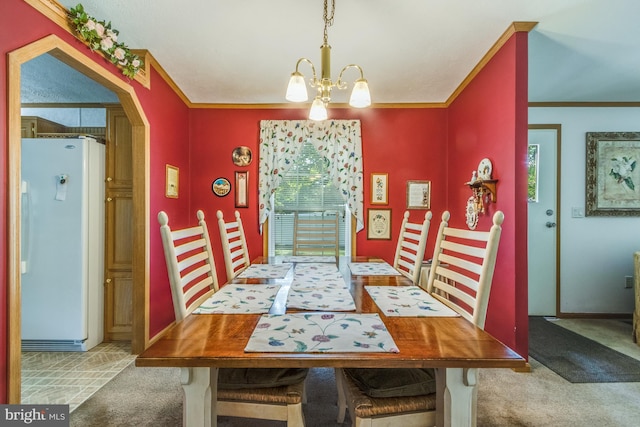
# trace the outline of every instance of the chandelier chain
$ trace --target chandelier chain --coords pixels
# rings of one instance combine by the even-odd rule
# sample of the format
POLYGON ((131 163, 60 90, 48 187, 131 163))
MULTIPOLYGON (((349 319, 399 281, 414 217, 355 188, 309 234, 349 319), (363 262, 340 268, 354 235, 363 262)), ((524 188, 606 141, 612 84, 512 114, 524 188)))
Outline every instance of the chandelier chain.
POLYGON ((328 27, 333 25, 335 8, 335 0, 332 0, 331 5, 331 10, 329 15, 328 8, 328 1, 324 0, 324 14, 323 16, 325 25, 324 26, 324 44, 328 44, 328 27))

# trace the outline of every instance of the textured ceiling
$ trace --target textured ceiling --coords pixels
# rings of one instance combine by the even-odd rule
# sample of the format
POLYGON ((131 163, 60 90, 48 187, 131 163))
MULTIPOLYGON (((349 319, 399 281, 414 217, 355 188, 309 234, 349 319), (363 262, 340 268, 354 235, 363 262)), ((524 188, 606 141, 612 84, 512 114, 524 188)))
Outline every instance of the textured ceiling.
MULTIPOLYGON (((604 102, 640 101, 640 54, 640 26, 636 24, 640 13, 639 0, 336 0, 335 23, 329 30, 329 42, 332 47, 332 76, 335 81, 342 66, 355 63, 362 67, 369 82, 374 103, 444 103, 513 21, 535 21, 540 23, 529 34, 529 102, 561 101, 604 102)), ((82 2, 89 15, 108 21, 120 32, 120 40, 132 48, 148 49, 192 103, 282 103, 288 79, 299 57, 309 57, 319 70, 323 28, 321 0, 191 0, 185 3, 166 0, 86 0, 82 2)), ((22 67, 28 71, 23 79, 23 102, 44 102, 47 95, 53 96, 58 85, 63 83, 61 99, 72 97, 78 103, 87 93, 76 93, 84 84, 72 82, 65 70, 65 79, 55 77, 55 66, 40 67, 35 61, 22 67)), ((333 102, 347 102, 346 91, 333 91, 333 102)), ((76 5, 78 0, 60 0, 68 8, 76 5)), ((303 64, 300 70, 309 78, 311 69, 303 64)), ((354 70, 345 75, 349 82, 356 78, 354 70)))

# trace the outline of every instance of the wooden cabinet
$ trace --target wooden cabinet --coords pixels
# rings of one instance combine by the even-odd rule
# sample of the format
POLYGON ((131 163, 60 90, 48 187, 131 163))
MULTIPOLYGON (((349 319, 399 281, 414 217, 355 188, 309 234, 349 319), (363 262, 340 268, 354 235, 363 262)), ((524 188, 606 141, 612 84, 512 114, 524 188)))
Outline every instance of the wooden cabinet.
POLYGON ((133 253, 132 192, 132 127, 122 108, 107 108, 106 148, 106 209, 105 234, 106 238, 105 255, 105 324, 104 331, 105 341, 132 340, 132 257, 133 253))
POLYGON ((21 136, 24 138, 36 138, 39 134, 46 133, 63 133, 67 131, 65 126, 40 117, 30 116, 22 116, 21 121, 21 136))

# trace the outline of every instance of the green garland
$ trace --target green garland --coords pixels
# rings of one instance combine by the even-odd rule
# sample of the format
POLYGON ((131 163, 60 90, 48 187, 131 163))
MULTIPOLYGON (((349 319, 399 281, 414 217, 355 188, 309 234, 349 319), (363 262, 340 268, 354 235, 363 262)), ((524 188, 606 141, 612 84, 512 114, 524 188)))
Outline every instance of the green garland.
POLYGON ((89 47, 92 51, 101 51, 112 63, 121 67, 123 74, 128 77, 134 78, 136 74, 143 65, 143 62, 138 55, 133 54, 126 45, 118 41, 118 30, 111 28, 111 22, 100 21, 91 16, 87 15, 81 3, 74 8, 71 8, 69 14, 70 21, 74 24, 80 37, 88 43, 89 47))

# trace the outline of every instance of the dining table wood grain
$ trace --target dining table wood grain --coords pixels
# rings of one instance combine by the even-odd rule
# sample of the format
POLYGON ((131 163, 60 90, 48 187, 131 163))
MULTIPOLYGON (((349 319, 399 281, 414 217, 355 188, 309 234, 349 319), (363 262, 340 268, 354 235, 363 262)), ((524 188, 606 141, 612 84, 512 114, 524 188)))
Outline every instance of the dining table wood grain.
MULTIPOLYGON (((404 276, 352 276, 348 264, 352 262, 383 261, 373 257, 341 257, 337 263, 354 299, 357 313, 378 313, 397 346, 399 353, 380 352, 314 353, 245 352, 245 347, 260 318, 261 314, 191 314, 168 329, 135 359, 135 365, 141 367, 171 367, 190 368, 199 375, 207 377, 198 381, 212 382, 203 386, 204 406, 212 406, 200 414, 185 414, 189 426, 216 425, 215 398, 217 368, 279 368, 294 367, 309 368, 320 367, 343 368, 437 368, 440 378, 438 424, 448 426, 475 426, 475 412, 472 395, 476 386, 478 368, 525 368, 526 360, 490 334, 461 317, 415 317, 385 316, 365 290, 365 286, 409 286, 414 284, 404 276), (213 395, 210 402, 205 396, 207 387, 213 395)), ((234 279, 229 283, 278 283, 282 286, 269 313, 282 315, 286 309, 286 296, 293 277, 293 268, 284 279, 234 279)), ((258 257, 253 263, 275 263, 277 258, 258 257)), ((191 406, 200 408, 202 402, 186 402, 184 411, 189 411, 191 406)), ((183 387, 190 387, 183 379, 183 387)), ((193 399, 193 389, 189 395, 193 399)))

